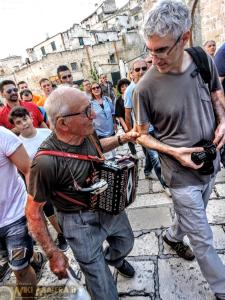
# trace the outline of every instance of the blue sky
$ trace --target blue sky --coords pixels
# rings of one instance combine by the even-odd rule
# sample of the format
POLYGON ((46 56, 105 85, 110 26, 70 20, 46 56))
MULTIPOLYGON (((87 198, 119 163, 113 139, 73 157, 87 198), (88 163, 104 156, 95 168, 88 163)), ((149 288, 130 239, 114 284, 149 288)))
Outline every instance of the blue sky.
MULTIPOLYGON (((98 4, 104 2, 99 0, 21 0, 0 0, 0 27, 1 35, 0 58, 4 58, 10 55, 19 55, 26 56, 25 49, 33 46, 46 39, 46 37, 64 31, 69 28, 75 23, 78 23, 94 11, 96 2, 98 4)), ((118 8, 128 2, 128 0, 115 0, 118 8)))

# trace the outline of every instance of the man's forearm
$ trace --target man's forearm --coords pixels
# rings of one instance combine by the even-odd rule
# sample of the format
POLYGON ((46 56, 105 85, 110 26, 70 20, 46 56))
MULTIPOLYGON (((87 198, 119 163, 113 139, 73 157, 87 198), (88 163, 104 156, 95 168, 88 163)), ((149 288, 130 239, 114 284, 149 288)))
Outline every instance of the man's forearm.
POLYGON ((31 234, 34 238, 34 239, 38 241, 49 259, 50 258, 52 257, 53 252, 57 250, 57 248, 51 237, 47 228, 46 222, 44 218, 43 209, 43 203, 38 203, 34 201, 33 202, 33 197, 29 195, 26 207, 26 215, 28 223, 28 227, 31 234))
POLYGON ((129 132, 132 128, 132 124, 131 113, 132 110, 128 108, 125 108, 125 122, 129 132))
POLYGON ((107 152, 112 150, 118 147, 119 145, 118 136, 114 136, 112 137, 104 138, 100 140, 101 145, 103 149, 103 152, 107 152))
POLYGON ((175 148, 167 145, 159 141, 150 135, 148 134, 141 134, 141 135, 137 140, 138 143, 147 148, 149 148, 157 151, 163 153, 173 156, 174 156, 175 152, 175 148))
POLYGON ((224 94, 222 90, 219 90, 211 93, 212 104, 214 109, 214 114, 215 112, 216 119, 218 123, 225 122, 225 101, 224 94))

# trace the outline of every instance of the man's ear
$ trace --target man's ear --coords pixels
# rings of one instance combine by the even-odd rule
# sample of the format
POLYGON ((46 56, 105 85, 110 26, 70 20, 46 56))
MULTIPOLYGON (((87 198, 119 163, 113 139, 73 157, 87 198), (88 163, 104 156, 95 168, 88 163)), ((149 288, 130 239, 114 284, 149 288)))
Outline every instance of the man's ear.
POLYGON ((181 39, 183 43, 184 46, 187 44, 190 38, 190 31, 188 31, 184 33, 181 39))
POLYGON ((65 119, 60 117, 59 119, 58 117, 57 124, 57 125, 61 130, 66 131, 68 130, 68 127, 65 121, 65 119))

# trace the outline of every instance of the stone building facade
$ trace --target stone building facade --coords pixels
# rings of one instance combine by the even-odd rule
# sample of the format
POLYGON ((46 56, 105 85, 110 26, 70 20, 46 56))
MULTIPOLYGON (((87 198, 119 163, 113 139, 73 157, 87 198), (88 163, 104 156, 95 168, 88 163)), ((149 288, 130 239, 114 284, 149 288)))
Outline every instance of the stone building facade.
MULTIPOLYGON (((56 69, 59 64, 66 64, 71 68, 73 75, 75 81, 79 82, 84 78, 92 78, 94 74, 107 73, 115 82, 118 77, 121 70, 121 63, 132 61, 136 58, 145 55, 144 50, 144 43, 139 33, 147 12, 154 4, 157 0, 129 0, 126 5, 117 10, 115 4, 115 0, 104 0, 91 15, 86 18, 79 24, 74 24, 71 28, 48 39, 28 50, 29 59, 27 64, 12 74, 18 80, 23 80, 28 81, 30 86, 35 89, 39 89, 37 83, 42 76, 54 79, 56 75, 56 69)), ((192 33, 190 45, 201 45, 207 40, 214 39, 219 47, 225 40, 225 28, 224 24, 225 10, 225 0, 185 0, 191 10, 193 22, 192 33)))
POLYGON ((79 48, 75 50, 68 50, 60 52, 46 54, 40 61, 37 61, 25 66, 16 72, 15 73, 16 81, 24 80, 29 83, 30 88, 37 92, 39 88, 38 83, 41 78, 46 77, 53 80, 56 76, 56 70, 59 65, 66 64, 72 71, 74 81, 79 83, 85 78, 92 80, 94 79, 93 73, 104 73, 108 74, 110 79, 116 82, 119 77, 120 68, 119 66, 120 60, 127 62, 131 61, 136 57, 143 53, 144 45, 143 41, 137 32, 134 31, 120 37, 119 41, 110 41, 103 43, 96 44, 92 46, 84 46, 83 48, 79 48))

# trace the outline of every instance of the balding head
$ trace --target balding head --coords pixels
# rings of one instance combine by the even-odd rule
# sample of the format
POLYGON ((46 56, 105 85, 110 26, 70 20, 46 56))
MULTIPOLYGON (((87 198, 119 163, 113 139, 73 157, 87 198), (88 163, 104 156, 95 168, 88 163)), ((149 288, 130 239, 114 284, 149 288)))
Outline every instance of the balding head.
POLYGON ((51 128, 54 129, 56 123, 57 117, 63 115, 67 114, 71 112, 71 108, 73 108, 73 112, 79 111, 79 107, 83 104, 88 104, 88 99, 86 95, 81 91, 75 88, 66 86, 62 86, 60 87, 59 87, 50 94, 47 99, 44 106, 46 110, 51 128))

